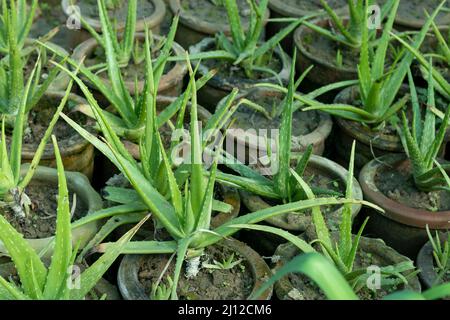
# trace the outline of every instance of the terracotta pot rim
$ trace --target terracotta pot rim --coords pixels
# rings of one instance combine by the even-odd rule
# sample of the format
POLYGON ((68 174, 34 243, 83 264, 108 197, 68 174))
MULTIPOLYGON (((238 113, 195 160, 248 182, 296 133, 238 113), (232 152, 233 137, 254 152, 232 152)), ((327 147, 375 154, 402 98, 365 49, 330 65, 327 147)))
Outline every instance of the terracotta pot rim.
MULTIPOLYGON (((67 138, 63 140, 59 140, 60 145, 61 149, 60 151, 63 158, 78 154, 90 146, 90 142, 78 135, 78 133, 74 133, 74 134, 71 138, 67 138), (71 140, 75 140, 64 148, 62 142, 71 140)), ((37 145, 27 144, 23 144, 22 151, 22 157, 26 160, 30 160, 34 157, 37 145)), ((53 147, 52 145, 48 144, 45 149, 44 153, 41 158, 43 160, 51 160, 55 159, 53 147)), ((78 105, 87 104, 85 99, 73 93, 70 93, 69 100, 77 102, 78 105)), ((44 94, 47 96, 57 98, 61 98, 61 99, 65 96, 65 92, 59 91, 49 91, 44 94)), ((87 123, 83 127, 90 127, 94 125, 94 122, 91 118, 87 117, 87 123)))
MULTIPOLYGON (((323 60, 314 55, 309 52, 303 44, 302 40, 305 32, 315 32, 304 25, 302 25, 296 29, 294 33, 294 42, 301 54, 305 56, 312 61, 314 61, 314 64, 324 66, 329 69, 333 70, 338 73, 344 72, 347 73, 351 73, 355 75, 355 80, 357 77, 357 68, 337 67, 332 63, 328 61, 323 60)), ((315 19, 310 22, 316 24, 328 22, 332 20, 328 18, 323 19, 315 19)))
MULTIPOLYGON (((182 80, 187 73, 187 64, 180 62, 176 62, 173 68, 170 69, 169 72, 165 73, 161 78, 158 91, 163 91, 173 87, 182 80)), ((75 61, 80 62, 83 57, 87 57, 99 45, 95 38, 89 38, 75 48, 72 57, 75 61)), ((181 56, 184 55, 185 51, 178 43, 174 42, 172 48, 177 56, 181 56)), ((135 81, 124 81, 127 88, 130 93, 135 93, 135 81)), ((138 81, 138 92, 143 92, 145 80, 138 81)), ((144 33, 136 33, 136 39, 142 40, 145 39, 144 33)), ((107 85, 111 85, 109 79, 105 77, 101 77, 102 81, 107 85)), ((158 40, 162 40, 162 37, 158 35, 154 35, 153 37, 158 40)), ((92 87, 92 85, 88 80, 87 84, 92 87)))
MULTIPOLYGON (((87 211, 84 216, 86 216, 103 208, 103 202, 99 194, 94 190, 86 176, 78 172, 65 171, 68 189, 76 193, 78 197, 84 200, 87 207, 87 211)), ((51 183, 57 185, 58 179, 57 169, 42 166, 38 166, 34 175, 32 181, 41 181, 51 183)), ((73 242, 75 243, 82 235, 86 236, 86 234, 93 237, 99 228, 101 222, 97 221, 92 222, 74 229, 73 242)), ((47 247, 49 242, 53 240, 54 236, 36 239, 25 239, 38 251, 47 247)), ((21 174, 24 175, 30 166, 30 164, 23 164, 21 167, 21 174)), ((5 253, 6 251, 0 240, 0 252, 5 253)), ((44 255, 45 257, 52 253, 52 250, 48 250, 44 255)))
POLYGON ((365 197, 365 199, 378 205, 385 210, 385 214, 379 213, 390 219, 409 226, 425 229, 427 224, 432 229, 445 230, 450 228, 450 211, 432 212, 426 210, 411 208, 394 201, 383 194, 378 188, 375 183, 375 174, 385 165, 383 164, 393 165, 398 162, 406 160, 406 156, 401 154, 390 154, 381 157, 370 162, 362 169, 359 177, 359 181, 365 197))
MULTIPOLYGON (((292 147, 292 152, 300 152, 309 145, 311 144, 315 145, 325 140, 330 135, 333 125, 331 118, 328 113, 316 111, 320 118, 318 125, 314 130, 307 134, 298 136, 293 136, 294 144, 292 147)), ((235 134, 231 131, 228 130, 226 135, 230 138, 235 139, 239 144, 247 146, 250 148, 266 151, 268 147, 263 143, 258 143, 258 136, 249 133, 244 137, 239 134, 235 134)), ((262 94, 271 93, 277 94, 279 93, 271 89, 257 88, 249 91, 238 96, 237 100, 250 95, 256 92, 261 92, 262 94)), ((272 142, 272 150, 275 150, 276 146, 272 142)), ((232 125, 231 129, 240 129, 237 127, 232 125)))
MULTIPOLYGON (((161 0, 146 0, 153 3, 154 7, 154 11, 150 16, 137 19, 136 24, 136 31, 144 31, 146 26, 151 29, 159 25, 163 20, 165 16, 166 10, 165 3, 161 0)), ((102 31, 101 25, 101 21, 99 19, 90 17, 85 17, 86 22, 98 32, 102 31)), ((117 23, 117 27, 119 31, 125 29, 126 21, 121 21, 117 23)), ((68 9, 66 1, 62 0, 61 5, 64 13, 69 16, 67 8, 68 9)))
MULTIPOLYGON (((223 32, 226 34, 230 34, 230 29, 227 23, 213 23, 200 19, 197 15, 189 14, 181 7, 180 0, 170 0, 169 4, 170 8, 174 14, 179 13, 180 15, 180 21, 183 25, 187 26, 191 29, 203 34, 214 35, 219 32, 223 32)), ((268 20, 270 17, 270 11, 268 8, 267 10, 264 24, 267 24, 268 20)), ((246 28, 244 25, 244 29, 246 28)))
MULTIPOLYGON (((269 2, 269 6, 271 10, 276 12, 284 16, 289 17, 298 17, 300 18, 307 15, 317 12, 318 11, 309 11, 300 9, 294 5, 294 6, 289 5, 285 3, 281 0, 270 0, 269 2)), ((344 5, 343 7, 334 9, 336 11, 343 11, 347 8, 344 5)))
MULTIPOLYGON (((257 80, 252 80, 244 78, 239 78, 239 84, 233 84, 229 83, 218 74, 216 74, 213 78, 209 80, 208 85, 214 88, 224 91, 230 91, 235 88, 238 87, 242 92, 253 88, 254 84, 258 82, 269 82, 276 83, 278 82, 277 77, 273 76, 268 78, 257 80)), ((278 74, 278 79, 288 79, 292 63, 291 58, 278 47, 276 47, 274 52, 280 60, 282 65, 280 70, 278 74)), ((189 48, 189 52, 192 54, 204 52, 206 50, 216 42, 215 38, 205 38, 189 48)), ((198 69, 200 74, 204 75, 208 73, 209 69, 203 64, 201 62, 198 69)))
MULTIPOLYGON (((319 169, 330 173, 338 177, 345 182, 348 174, 347 170, 338 164, 326 158, 312 154, 309 164, 319 169)), ((287 223, 283 218, 284 215, 267 219, 265 222, 280 228, 291 231, 306 231, 298 224, 295 225, 287 223)), ((244 191, 240 191, 242 201, 247 207, 249 202, 248 198, 251 197, 256 202, 259 209, 273 207, 262 198, 262 197, 248 193, 244 191)), ((356 178, 353 178, 353 198, 357 200, 363 200, 363 192, 356 178)), ((357 216, 363 206, 360 204, 352 204, 352 214, 353 218, 357 216)), ((343 207, 342 207, 328 214, 329 216, 343 212, 343 207)))
MULTIPOLYGON (((361 237, 360 243, 360 247, 369 247, 377 249, 370 252, 381 256, 390 261, 394 264, 406 261, 412 261, 407 257, 402 255, 390 247, 386 245, 384 241, 380 239, 361 237)), ((279 245, 274 254, 282 257, 273 268, 274 273, 283 266, 285 262, 290 260, 294 257, 287 256, 284 252, 288 251, 289 254, 295 252, 295 246, 290 243, 279 245)), ((289 279, 289 274, 277 281, 274 288, 276 294, 279 299, 282 299, 294 288, 289 279)), ((413 290, 419 292, 421 291, 421 286, 418 277, 416 276, 408 282, 408 287, 413 290)))
MULTIPOLYGON (((148 300, 149 298, 145 293, 144 287, 143 287, 138 278, 138 270, 140 265, 140 261, 150 255, 125 255, 120 264, 117 279, 119 289, 125 300, 148 300)), ((253 289, 251 294, 256 293, 262 285, 267 277, 271 275, 270 269, 261 256, 248 246, 241 242, 232 238, 229 238, 215 245, 225 246, 241 254, 247 261, 251 267, 254 281, 253 289)), ((264 300, 268 300, 272 297, 273 287, 269 287, 259 299, 264 300)))

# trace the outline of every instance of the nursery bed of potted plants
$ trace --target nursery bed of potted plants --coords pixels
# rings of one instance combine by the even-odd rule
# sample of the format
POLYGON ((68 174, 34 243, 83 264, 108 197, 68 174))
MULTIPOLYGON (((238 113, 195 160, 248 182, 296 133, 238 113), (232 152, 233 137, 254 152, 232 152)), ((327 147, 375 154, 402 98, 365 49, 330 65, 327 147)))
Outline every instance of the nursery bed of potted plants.
POLYGON ((450 1, 362 0, 246 0, 13 0, 0 2, 0 300, 321 300, 450 299, 450 163, 446 153, 450 129, 450 1))

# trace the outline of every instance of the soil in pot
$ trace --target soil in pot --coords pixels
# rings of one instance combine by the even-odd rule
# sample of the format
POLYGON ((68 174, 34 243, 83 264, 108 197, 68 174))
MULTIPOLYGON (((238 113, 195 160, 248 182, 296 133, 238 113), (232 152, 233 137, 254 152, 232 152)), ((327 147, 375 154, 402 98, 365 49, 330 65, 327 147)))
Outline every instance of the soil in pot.
MULTIPOLYGON (((248 299, 250 295, 256 293, 261 286, 270 276, 270 269, 260 256, 245 244, 231 238, 204 249, 204 254, 200 256, 200 264, 199 273, 193 277, 186 277, 187 267, 185 262, 182 269, 177 292, 180 299, 191 300, 242 299, 248 299), (203 263, 214 264, 214 260, 221 262, 233 255, 233 262, 240 262, 231 268, 215 270, 207 267, 203 263)), ((122 261, 118 275, 119 288, 124 298, 129 299, 147 300, 150 298, 151 286, 163 274, 163 281, 168 276, 173 277, 175 259, 171 260, 168 266, 170 255, 126 255, 122 261), (167 265, 167 273, 162 272, 167 265)), ((272 292, 272 288, 268 288, 258 299, 270 299, 272 292)))
MULTIPOLYGON (((199 72, 202 76, 206 74, 211 70, 217 70, 216 74, 199 92, 199 102, 204 106, 214 111, 218 103, 236 87, 243 93, 254 88, 254 84, 263 82, 276 83, 280 81, 284 84, 288 83, 291 59, 278 48, 273 51, 265 54, 260 63, 265 68, 270 69, 277 74, 277 78, 271 72, 257 71, 252 71, 248 73, 240 66, 233 65, 233 61, 222 59, 206 59, 200 63, 199 72)), ((206 38, 197 44, 190 47, 190 53, 194 54, 219 49, 214 38, 206 38)))
MULTIPOLYGON (((410 260, 384 244, 383 240, 364 238, 361 238, 360 245, 355 258, 354 270, 363 269, 373 266, 383 267, 410 260)), ((275 290, 279 299, 286 300, 326 300, 326 297, 322 290, 311 280, 307 277, 298 273, 293 273, 287 275, 275 284, 275 290)), ((420 292, 420 284, 416 275, 408 278, 408 285, 401 284, 396 287, 387 288, 383 288, 374 292, 366 287, 357 292, 358 297, 363 300, 378 300, 391 293, 398 290, 408 289, 420 292)), ((275 271, 300 253, 297 248, 290 244, 286 244, 278 247, 275 256, 280 258, 276 264, 275 271)), ((402 275, 406 276, 411 272, 408 272, 402 275)), ((308 240, 313 239, 304 235, 308 240)), ((336 238, 337 233, 331 235, 336 238)))
MULTIPOLYGON (((277 139, 271 136, 273 132, 278 132, 281 126, 282 115, 277 115, 283 106, 283 95, 274 91, 257 89, 250 92, 244 97, 261 106, 273 117, 269 118, 262 113, 251 108, 246 105, 242 105, 237 109, 233 115, 233 126, 228 131, 231 137, 237 139, 239 144, 244 145, 248 148, 260 152, 258 156, 262 156, 267 147, 266 132, 268 138, 277 139), (240 131, 233 135, 232 129, 244 130, 250 135, 251 130, 256 130, 256 134, 251 134, 251 138, 246 134, 242 135, 240 131)), ((305 151, 307 147, 311 144, 313 145, 313 153, 320 155, 324 152, 325 145, 325 141, 332 129, 332 122, 330 117, 326 113, 315 111, 304 111, 294 111, 292 122, 292 151, 297 152, 305 151)), ((273 140, 272 147, 272 151, 276 150, 276 144, 273 140)))
MULTIPOLYGON (((31 202, 29 215, 24 219, 17 217, 12 209, 7 206, 3 211, 3 215, 11 224, 11 225, 27 239, 41 239, 50 237, 54 235, 56 230, 56 215, 57 209, 58 187, 52 184, 36 181, 32 181, 25 190, 25 194, 30 198, 31 202)), ((74 221, 82 217, 88 210, 87 205, 78 196, 74 202, 74 193, 69 190, 69 199, 71 206, 76 202, 73 218, 74 221)))
MULTIPOLYGON (((67 122, 60 118, 57 122, 52 133, 56 136, 63 160, 64 167, 66 171, 77 171, 83 173, 90 178, 92 178, 93 168, 93 156, 94 152, 93 147, 78 134, 67 122)), ((49 119, 54 116, 54 111, 65 93, 47 93, 28 114, 28 126, 24 131, 22 160, 25 162, 31 162, 48 126, 49 119)), ((90 132, 94 132, 93 125, 94 121, 81 113, 74 110, 75 106, 81 101, 79 97, 74 95, 73 99, 69 99, 65 111, 67 115, 90 132)), ((47 143, 40 165, 55 167, 56 163, 52 143, 47 143)), ((11 135, 7 133, 7 138, 8 144, 11 138, 11 135)))
MULTIPOLYGON (((190 280, 181 275, 177 292, 180 300, 243 300, 249 297, 252 291, 254 282, 252 273, 247 261, 245 260, 238 265, 228 270, 217 270, 202 268, 195 278, 190 280)), ((138 274, 140 283, 144 286, 146 294, 150 295, 152 285, 161 275, 171 256, 165 255, 157 255, 155 256, 149 256, 148 259, 142 259, 138 274)), ((235 261, 243 258, 242 256, 227 248, 211 246, 206 249, 202 261, 212 264, 214 260, 221 262, 229 258, 233 253, 235 261)), ((175 264, 171 263, 166 273, 168 275, 173 275, 175 264)), ((185 274, 186 270, 184 266, 182 274, 185 274)))
POLYGON ((375 182, 377 187, 384 195, 393 200, 404 205, 412 208, 421 209, 433 212, 446 211, 450 210, 450 197, 447 191, 439 191, 425 192, 421 191, 416 188, 412 174, 412 170, 410 162, 405 162, 402 166, 392 167, 384 167, 375 174, 375 182))

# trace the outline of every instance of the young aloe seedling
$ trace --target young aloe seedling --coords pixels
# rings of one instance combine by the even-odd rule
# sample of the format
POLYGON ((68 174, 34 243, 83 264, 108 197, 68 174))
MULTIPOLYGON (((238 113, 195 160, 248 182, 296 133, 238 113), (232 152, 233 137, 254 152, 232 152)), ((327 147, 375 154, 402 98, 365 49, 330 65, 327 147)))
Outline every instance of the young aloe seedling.
MULTIPOLYGON (((406 52, 403 57, 398 57, 391 66, 389 71, 385 74, 385 66, 387 59, 387 50, 389 46, 393 24, 396 16, 391 14, 384 28, 383 33, 377 44, 375 54, 371 56, 368 42, 369 32, 367 25, 362 30, 362 42, 360 60, 358 65, 360 106, 344 105, 319 105, 305 108, 304 110, 322 110, 336 116, 361 123, 371 127, 373 129, 379 129, 384 127, 385 123, 393 117, 397 115, 398 111, 402 109, 410 99, 409 95, 405 95, 399 98, 399 93, 406 75, 414 58, 413 54, 406 52)), ((428 30, 433 20, 437 15, 445 3, 444 0, 431 16, 422 29, 416 36, 412 47, 418 49, 422 44, 426 36, 428 30)), ((397 0, 394 5, 393 12, 395 11, 399 4, 397 0)))
POLYGON ((443 119, 439 129, 436 134, 436 117, 433 110, 435 107, 435 97, 434 84, 431 71, 432 65, 431 60, 429 65, 428 94, 427 106, 425 109, 425 117, 422 119, 422 109, 419 102, 415 85, 410 70, 408 74, 412 100, 412 107, 413 115, 411 127, 404 112, 402 118, 403 122, 402 132, 405 150, 412 164, 412 173, 416 187, 420 190, 426 192, 437 190, 450 190, 446 177, 441 170, 445 169, 449 169, 450 165, 438 163, 437 157, 443 143, 450 118, 450 103, 447 108, 443 119))
POLYGON ((74 267, 78 249, 72 245, 71 222, 71 214, 69 204, 69 196, 63 166, 56 139, 53 135, 53 143, 57 162, 59 193, 58 198, 55 244, 55 250, 50 265, 46 266, 39 256, 21 234, 15 230, 5 218, 0 214, 0 239, 11 257, 18 274, 19 282, 9 281, 0 276, 0 300, 7 300, 81 300, 85 299, 111 265, 120 254, 125 245, 132 237, 144 221, 136 226, 115 243, 93 264, 79 275, 79 287, 68 285, 74 280, 70 271, 74 267))
POLYGON ((312 16, 305 17, 292 22, 267 41, 263 42, 260 41, 264 28, 264 24, 269 0, 249 0, 250 6, 250 20, 248 24, 249 28, 245 33, 242 27, 243 23, 240 19, 239 11, 236 0, 223 0, 226 10, 231 32, 231 40, 223 33, 219 33, 216 37, 216 50, 212 50, 207 52, 192 54, 190 60, 207 59, 213 58, 227 60, 242 68, 248 78, 253 79, 255 72, 267 72, 274 75, 274 71, 266 67, 272 56, 274 48, 300 24, 304 20, 312 16))

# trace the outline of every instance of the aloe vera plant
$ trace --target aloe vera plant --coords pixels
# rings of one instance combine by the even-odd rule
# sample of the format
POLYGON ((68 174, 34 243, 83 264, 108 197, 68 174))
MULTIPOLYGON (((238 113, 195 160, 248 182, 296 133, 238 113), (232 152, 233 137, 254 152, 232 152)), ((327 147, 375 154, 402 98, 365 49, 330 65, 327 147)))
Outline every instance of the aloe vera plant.
MULTIPOLYGON (((330 19, 334 24, 335 28, 324 28, 312 22, 304 21, 301 23, 309 28, 341 45, 355 49, 360 50, 365 43, 370 43, 372 46, 377 40, 377 26, 371 27, 366 38, 363 35, 369 24, 369 5, 376 4, 376 1, 368 0, 347 0, 347 9, 349 13, 348 18, 342 18, 330 7, 326 0, 319 0, 330 19)), ((388 16, 395 18, 397 11, 399 1, 389 0, 382 6, 379 19, 380 23, 388 16)))
POLYGON ((56 140, 53 135, 53 143, 57 161, 59 190, 58 197, 56 234, 54 242, 54 253, 48 268, 38 254, 16 229, 0 214, 0 238, 10 255, 18 274, 19 282, 9 281, 0 276, 0 300, 68 300, 66 299, 77 300, 85 299, 111 265, 120 254, 122 249, 141 225, 144 220, 115 243, 95 262, 79 275, 79 287, 71 285, 72 277, 72 269, 75 264, 78 249, 78 245, 73 246, 71 230, 71 216, 69 202, 68 190, 61 158, 56 140))
POLYGON ((29 97, 34 79, 34 75, 39 66, 38 62, 31 73, 26 86, 21 96, 19 96, 18 110, 14 119, 14 125, 8 154, 8 149, 5 130, 6 115, 2 113, 1 117, 2 121, 0 149, 0 207, 9 206, 19 218, 24 218, 28 215, 29 209, 30 201, 24 191, 26 187, 30 182, 40 161, 51 133, 58 120, 60 113, 67 103, 72 86, 72 81, 69 85, 64 96, 55 112, 41 141, 36 151, 30 167, 27 173, 21 177, 20 170, 22 155, 22 148, 24 133, 25 123, 27 119, 29 97))
POLYGON ((414 178, 415 186, 420 190, 427 192, 435 190, 449 190, 448 177, 444 170, 450 168, 447 164, 439 164, 437 157, 444 141, 446 132, 450 118, 450 103, 447 107, 441 125, 436 133, 436 116, 433 110, 436 108, 435 101, 435 93, 431 70, 432 66, 431 61, 429 65, 428 94, 427 105, 425 109, 425 117, 422 118, 422 110, 417 95, 417 91, 410 70, 408 76, 412 99, 412 108, 413 114, 411 126, 404 112, 402 115, 402 128, 401 132, 403 137, 405 151, 412 164, 412 174, 414 178))
MULTIPOLYGON (((410 98, 408 94, 398 98, 400 90, 414 57, 412 53, 408 52, 403 54, 399 54, 387 73, 385 71, 385 66, 387 59, 387 52, 390 42, 395 15, 390 15, 384 27, 383 33, 377 44, 374 55, 370 54, 371 50, 367 41, 369 34, 367 26, 362 29, 362 43, 360 56, 360 60, 358 66, 359 90, 360 106, 346 105, 320 105, 304 108, 304 110, 322 110, 339 117, 350 120, 359 122, 371 127, 373 129, 380 129, 406 105, 410 98)), ((422 44, 426 36, 428 30, 433 20, 437 15, 445 3, 445 0, 433 13, 430 18, 418 34, 414 38, 413 48, 418 49, 422 44)), ((399 3, 396 1, 392 10, 395 11, 399 3)))
MULTIPOLYGON (((45 93, 58 74, 58 68, 53 68, 49 73, 46 79, 42 81, 44 71, 43 68, 47 63, 48 59, 46 50, 37 48, 33 45, 25 47, 25 43, 30 29, 37 1, 34 1, 29 12, 25 7, 26 5, 25 1, 3 1, 2 8, 0 34, 0 51, 3 55, 0 61, 0 113, 9 116, 7 125, 12 126, 13 118, 18 114, 21 102, 21 98, 25 93, 26 86, 25 71, 25 67, 32 54, 36 51, 38 56, 34 73, 30 77, 32 80, 27 96, 25 111, 27 113, 34 107, 45 93)), ((52 36, 46 35, 40 40, 45 41, 52 36)))
POLYGON ((264 22, 267 10, 269 0, 250 0, 250 15, 249 28, 245 33, 243 30, 236 0, 222 0, 226 10, 231 32, 231 40, 223 33, 219 33, 216 37, 215 41, 216 45, 216 49, 206 52, 191 54, 191 60, 208 59, 219 59, 231 62, 234 66, 238 66, 243 69, 248 78, 253 79, 256 72, 266 72, 272 75, 277 74, 266 66, 272 57, 274 48, 287 36, 305 19, 309 18, 310 16, 290 22, 289 25, 281 30, 271 38, 263 42, 260 41, 264 28, 264 22))
POLYGON ((438 276, 436 280, 437 283, 441 282, 444 276, 449 272, 450 268, 450 234, 448 234, 448 238, 441 242, 441 238, 437 230, 434 238, 429 228, 427 225, 426 231, 427 229, 427 234, 430 242, 433 249, 433 252, 432 252, 438 276))
MULTIPOLYGON (((357 296, 337 268, 322 255, 318 253, 306 253, 298 256, 292 260, 275 273, 261 288, 260 290, 253 295, 254 299, 281 278, 291 273, 302 273, 316 283, 324 293, 329 300, 358 300, 357 296)), ((406 290, 394 292, 383 298, 383 300, 438 300, 450 296, 450 284, 448 283, 431 288, 421 293, 406 290)))

